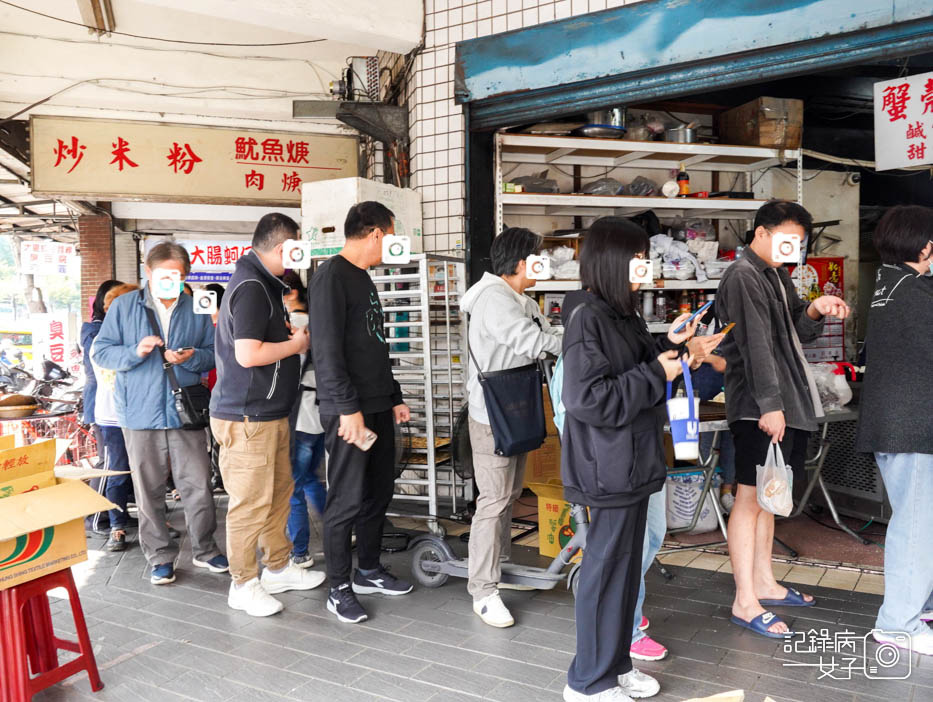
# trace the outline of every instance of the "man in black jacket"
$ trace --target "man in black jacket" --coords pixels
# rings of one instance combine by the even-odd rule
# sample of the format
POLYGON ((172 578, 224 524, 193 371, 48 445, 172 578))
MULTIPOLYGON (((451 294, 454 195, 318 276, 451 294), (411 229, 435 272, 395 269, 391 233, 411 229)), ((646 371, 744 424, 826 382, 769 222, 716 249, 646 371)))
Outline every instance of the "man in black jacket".
POLYGON ((282 610, 283 604, 271 595, 287 591, 312 589, 323 582, 324 574, 300 568, 290 562, 291 544, 286 533, 293 483, 289 452, 290 436, 288 418, 297 398, 299 375, 299 354, 307 351, 309 340, 307 329, 292 327, 282 298, 287 287, 278 277, 284 274, 282 251, 284 242, 298 237, 298 225, 284 214, 269 213, 258 222, 252 241, 252 250, 238 261, 219 312, 215 340, 217 378, 210 405, 212 433, 220 445, 220 470, 230 499, 226 524, 228 555, 232 580, 227 605, 255 616, 267 616, 282 610), (264 568, 260 581, 256 556, 257 546, 262 548, 264 568))
POLYGON ((817 388, 800 345, 819 336, 826 315, 844 319, 850 311, 842 299, 825 295, 808 304, 799 298, 790 277, 772 250, 778 233, 804 240, 812 225, 812 216, 798 203, 772 200, 757 211, 753 238, 742 257, 727 269, 720 283, 716 304, 721 323, 736 323, 733 333, 725 338, 722 347, 726 360, 725 385, 727 417, 734 441, 737 489, 735 503, 730 515, 728 541, 736 587, 732 622, 772 639, 786 636, 787 625, 762 605, 811 606, 814 598, 780 585, 774 578, 771 560, 775 516, 758 506, 756 489, 757 465, 764 465, 769 443, 780 443, 785 460, 799 476, 803 473, 809 432, 817 428, 816 418, 823 415, 817 388))
POLYGON ((366 270, 382 261, 382 237, 394 233, 394 214, 378 202, 364 202, 351 207, 344 224, 346 242, 341 252, 320 266, 311 279, 309 294, 313 362, 315 367, 321 419, 326 434, 328 495, 324 515, 324 551, 330 590, 327 607, 342 622, 357 623, 368 618, 355 594, 405 595, 412 590, 412 585, 391 575, 379 562, 383 525, 394 487, 394 424, 410 420, 409 408, 404 404, 399 384, 393 379, 378 292, 366 270), (351 530, 356 527, 358 568, 351 582, 351 530))

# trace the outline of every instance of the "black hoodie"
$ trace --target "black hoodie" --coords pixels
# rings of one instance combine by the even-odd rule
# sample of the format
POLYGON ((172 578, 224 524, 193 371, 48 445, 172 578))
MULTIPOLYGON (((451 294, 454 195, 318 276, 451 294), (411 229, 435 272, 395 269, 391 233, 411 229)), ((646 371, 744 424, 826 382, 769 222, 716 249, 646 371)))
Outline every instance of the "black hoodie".
POLYGON ((667 378, 656 356, 675 347, 665 336, 655 342, 641 316, 621 316, 599 297, 585 290, 566 294, 563 313, 570 322, 564 334, 562 400, 566 411, 562 442, 562 477, 565 497, 569 502, 598 507, 619 507, 633 504, 660 490, 667 476, 663 448, 664 404, 667 378), (570 318, 575 308, 582 304, 586 305, 570 318))

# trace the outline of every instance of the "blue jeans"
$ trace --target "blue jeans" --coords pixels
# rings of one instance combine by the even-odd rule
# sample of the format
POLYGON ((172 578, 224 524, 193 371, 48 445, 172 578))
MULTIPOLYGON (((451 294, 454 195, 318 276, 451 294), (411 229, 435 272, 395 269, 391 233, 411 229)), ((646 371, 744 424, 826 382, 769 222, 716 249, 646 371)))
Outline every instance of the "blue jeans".
POLYGON ((642 610, 645 597, 645 576, 661 547, 667 530, 666 517, 666 485, 660 491, 651 495, 648 503, 645 534, 643 548, 640 586, 635 609, 632 639, 633 644, 647 635, 638 629, 643 615, 642 610))
MULTIPOLYGON (((126 510, 129 497, 132 492, 132 482, 130 473, 129 474, 105 476, 104 496, 122 509, 110 509, 108 513, 111 530, 125 528, 128 520, 126 510)), ((123 433, 120 427, 107 426, 99 425, 100 433, 103 443, 104 469, 115 471, 129 471, 130 469, 123 433)))
MULTIPOLYGON (((735 484, 735 449, 731 432, 727 429, 719 432, 720 441, 719 454, 719 464, 722 474, 722 484, 731 485, 735 484)), ((714 432, 705 432, 700 434, 700 442, 699 449, 701 457, 705 458, 712 449, 714 432)))
POLYGON ((929 536, 933 528, 933 454, 907 453, 874 453, 878 464, 893 511, 886 533, 884 557, 885 582, 884 599, 876 620, 877 629, 905 632, 911 635, 928 631, 928 626, 918 618, 923 611, 933 609, 933 561, 929 549, 929 536))
POLYGON ((312 506, 319 515, 323 514, 326 498, 326 487, 317 474, 325 453, 324 440, 325 434, 310 434, 298 431, 292 431, 292 470, 294 482, 294 490, 290 502, 290 512, 287 524, 287 533, 293 544, 293 555, 304 555, 308 553, 310 536, 309 515, 307 505, 307 500, 311 501, 312 506))

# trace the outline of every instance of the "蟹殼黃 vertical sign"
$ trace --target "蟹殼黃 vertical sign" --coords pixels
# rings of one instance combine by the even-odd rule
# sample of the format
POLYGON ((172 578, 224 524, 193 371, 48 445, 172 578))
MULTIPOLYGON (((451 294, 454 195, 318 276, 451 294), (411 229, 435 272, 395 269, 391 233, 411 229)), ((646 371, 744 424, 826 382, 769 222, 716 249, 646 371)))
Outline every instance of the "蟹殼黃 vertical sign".
POLYGON ((880 171, 906 167, 933 164, 933 72, 880 82, 874 84, 874 121, 876 170, 880 171))
POLYGON ((358 142, 356 137, 240 129, 161 123, 45 116, 33 116, 31 120, 32 191, 38 195, 95 196, 105 199, 125 199, 242 204, 296 205, 301 200, 301 183, 357 176, 358 142))

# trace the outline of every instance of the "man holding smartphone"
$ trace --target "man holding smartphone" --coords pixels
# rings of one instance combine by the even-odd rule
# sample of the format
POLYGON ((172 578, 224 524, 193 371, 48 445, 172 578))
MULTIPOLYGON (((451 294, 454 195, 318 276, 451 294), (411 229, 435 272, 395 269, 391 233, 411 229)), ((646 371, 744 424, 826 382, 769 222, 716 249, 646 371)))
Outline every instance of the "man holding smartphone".
POLYGON ((394 215, 384 204, 368 201, 350 207, 344 226, 346 242, 341 252, 322 264, 312 277, 309 290, 309 308, 313 361, 328 459, 327 470, 328 493, 324 514, 324 550, 330 592, 326 607, 342 622, 359 623, 368 617, 355 594, 404 595, 412 590, 412 585, 393 576, 379 562, 385 515, 393 494, 395 470, 394 424, 409 421, 410 411, 403 401, 399 384, 393 378, 378 292, 366 270, 382 261, 382 237, 394 233, 394 215), (352 579, 351 529, 356 528, 358 568, 352 579))
POLYGON ((721 345, 726 360, 725 383, 727 418, 734 441, 737 491, 728 526, 728 543, 737 592, 732 608, 732 622, 766 637, 782 638, 788 634, 788 625, 766 608, 772 606, 812 607, 815 598, 779 584, 774 578, 771 561, 775 516, 758 506, 756 489, 757 465, 764 465, 769 443, 780 443, 785 462, 793 467, 796 475, 803 475, 809 432, 817 428, 816 418, 823 415, 820 398, 801 345, 815 339, 821 333, 825 315, 845 319, 850 309, 840 297, 821 296, 808 304, 800 299, 788 272, 782 267, 779 239, 793 236, 801 246, 812 227, 812 215, 798 203, 776 200, 767 203, 756 213, 754 228, 743 257, 728 268, 721 281, 716 301, 718 316, 722 324, 737 324, 721 345))
POLYGON ((279 278, 285 273, 282 252, 286 241, 298 238, 298 224, 282 213, 269 213, 259 220, 252 241, 252 250, 238 260, 219 313, 215 337, 217 377, 210 404, 211 430, 220 447, 220 469, 229 499, 227 522, 227 543, 232 579, 227 604, 252 616, 268 616, 282 610, 283 604, 272 595, 288 591, 313 589, 324 581, 323 573, 303 569, 290 562, 292 546, 285 532, 294 485, 289 451, 290 439, 289 415, 297 399, 300 368, 299 354, 306 352, 309 342, 307 329, 292 326, 282 297, 288 288, 279 278), (257 547, 262 550, 264 569, 260 578, 256 554, 257 547))

